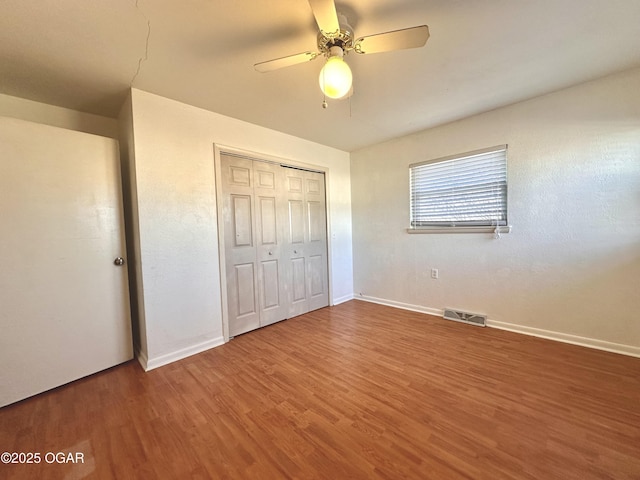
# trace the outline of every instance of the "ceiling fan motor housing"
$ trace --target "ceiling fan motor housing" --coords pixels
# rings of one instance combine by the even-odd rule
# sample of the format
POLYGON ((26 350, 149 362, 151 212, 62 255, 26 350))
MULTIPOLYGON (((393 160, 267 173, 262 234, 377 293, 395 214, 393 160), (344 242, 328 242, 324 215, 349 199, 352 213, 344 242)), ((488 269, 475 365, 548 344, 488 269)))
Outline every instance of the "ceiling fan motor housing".
POLYGON ((327 57, 333 56, 331 49, 333 47, 340 47, 344 53, 348 53, 353 47, 354 37, 353 28, 347 23, 346 19, 343 15, 339 15, 339 22, 340 28, 339 32, 327 34, 327 33, 320 31, 318 34, 318 50, 327 57))

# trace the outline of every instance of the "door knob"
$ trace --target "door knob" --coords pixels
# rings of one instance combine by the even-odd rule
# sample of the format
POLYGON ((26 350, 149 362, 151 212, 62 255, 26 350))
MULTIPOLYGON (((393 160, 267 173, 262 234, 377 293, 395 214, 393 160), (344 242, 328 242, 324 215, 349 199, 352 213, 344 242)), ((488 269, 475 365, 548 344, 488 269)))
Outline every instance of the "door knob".
POLYGON ((117 257, 114 261, 114 265, 119 266, 121 266, 125 264, 125 260, 121 257, 117 257))
POLYGON ((268 255, 272 256, 270 255, 273 255, 272 251, 270 251, 269 250, 268 255))

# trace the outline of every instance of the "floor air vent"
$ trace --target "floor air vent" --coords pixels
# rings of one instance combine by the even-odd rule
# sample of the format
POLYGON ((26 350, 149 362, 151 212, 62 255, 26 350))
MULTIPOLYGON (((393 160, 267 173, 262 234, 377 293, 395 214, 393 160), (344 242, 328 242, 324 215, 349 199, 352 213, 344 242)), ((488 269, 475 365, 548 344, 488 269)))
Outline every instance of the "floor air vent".
POLYGON ((460 310, 446 309, 445 308, 443 317, 446 319, 461 322, 470 324, 478 326, 486 326, 486 315, 477 314, 459 311, 460 310))

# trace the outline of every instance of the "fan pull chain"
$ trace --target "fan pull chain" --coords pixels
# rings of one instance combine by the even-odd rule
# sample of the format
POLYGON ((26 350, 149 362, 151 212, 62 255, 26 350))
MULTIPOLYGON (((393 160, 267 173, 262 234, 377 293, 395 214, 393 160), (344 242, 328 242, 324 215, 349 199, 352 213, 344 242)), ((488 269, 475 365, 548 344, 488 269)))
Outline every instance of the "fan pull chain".
MULTIPOLYGON (((322 107, 323 109, 327 109, 328 108, 328 104, 326 100, 326 94, 323 88, 323 98, 322 107)), ((327 85, 326 84, 326 73, 324 69, 322 70, 323 80, 323 84, 327 85)))

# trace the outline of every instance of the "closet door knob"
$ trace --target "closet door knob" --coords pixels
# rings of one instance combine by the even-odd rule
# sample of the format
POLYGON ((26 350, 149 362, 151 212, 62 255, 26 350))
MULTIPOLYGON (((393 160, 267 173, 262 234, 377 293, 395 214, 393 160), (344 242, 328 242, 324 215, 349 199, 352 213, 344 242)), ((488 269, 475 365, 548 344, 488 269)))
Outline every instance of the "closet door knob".
POLYGON ((114 261, 114 265, 119 266, 121 266, 125 264, 125 260, 121 257, 117 257, 114 261))

